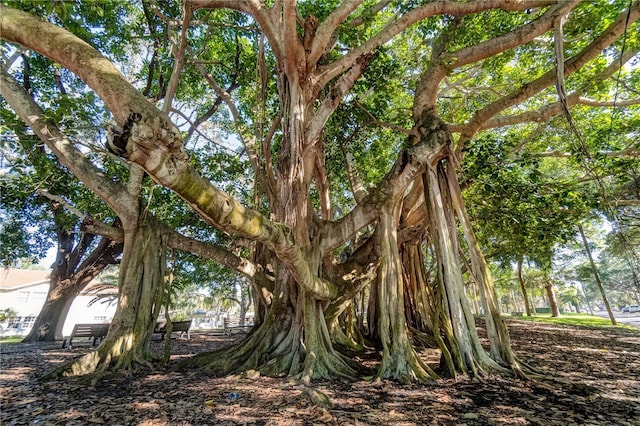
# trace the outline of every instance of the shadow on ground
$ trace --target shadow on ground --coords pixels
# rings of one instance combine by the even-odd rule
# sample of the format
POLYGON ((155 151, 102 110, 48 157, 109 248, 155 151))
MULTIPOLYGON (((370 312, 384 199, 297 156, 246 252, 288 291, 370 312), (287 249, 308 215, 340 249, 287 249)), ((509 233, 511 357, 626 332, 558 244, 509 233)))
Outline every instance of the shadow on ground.
MULTIPOLYGON (((224 377, 209 377, 196 371, 184 373, 161 369, 146 374, 110 377, 93 388, 77 380, 59 380, 41 383, 37 377, 60 363, 85 353, 90 348, 78 346, 71 351, 52 343, 0 345, 0 425, 232 425, 239 424, 272 425, 555 425, 640 425, 640 332, 616 328, 586 328, 508 320, 514 347, 519 357, 546 374, 545 379, 528 381, 496 376, 483 381, 471 379, 443 380, 436 385, 420 385, 406 386, 391 382, 374 383, 365 381, 328 383, 315 383, 314 387, 332 398, 333 408, 314 406, 302 387, 285 379, 237 375, 224 377)), ((173 340, 172 362, 199 352, 225 346, 242 337, 194 334, 191 340, 173 340)))

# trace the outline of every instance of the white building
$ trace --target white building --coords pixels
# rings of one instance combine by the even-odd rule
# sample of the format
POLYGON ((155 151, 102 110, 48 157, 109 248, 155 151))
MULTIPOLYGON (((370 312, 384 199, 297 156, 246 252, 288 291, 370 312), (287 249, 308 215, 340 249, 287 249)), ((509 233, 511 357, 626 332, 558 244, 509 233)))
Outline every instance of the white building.
MULTIPOLYGON (((28 334, 45 301, 49 288, 49 279, 50 271, 11 269, 0 269, 0 310, 9 309, 15 311, 17 317, 0 323, 0 335, 7 336, 28 334)), ((92 281, 74 300, 67 316, 63 330, 64 335, 69 335, 76 323, 106 323, 111 321, 116 309, 115 303, 91 303, 95 298, 95 292, 89 291, 99 283, 92 281)), ((117 290, 115 289, 111 292, 117 294, 117 290)))

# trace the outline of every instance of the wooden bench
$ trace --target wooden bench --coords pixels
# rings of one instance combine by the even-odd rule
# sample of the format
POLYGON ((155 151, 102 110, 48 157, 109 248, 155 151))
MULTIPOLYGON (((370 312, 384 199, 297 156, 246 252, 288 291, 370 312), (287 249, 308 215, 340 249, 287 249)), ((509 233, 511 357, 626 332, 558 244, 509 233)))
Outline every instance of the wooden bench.
MULTIPOLYGON (((179 332, 181 338, 185 334, 187 339, 190 339, 190 329, 192 321, 190 319, 185 321, 178 321, 172 322, 172 332, 179 332)), ((161 340, 164 340, 166 333, 166 323, 162 323, 158 322, 153 333, 157 333, 161 334, 161 340)))
POLYGON ((75 324, 73 329, 71 335, 63 339, 62 348, 64 348, 68 345, 72 349, 72 342, 74 338, 79 337, 92 338, 92 345, 95 346, 97 342, 102 341, 109 331, 110 323, 96 323, 94 324, 75 324))
POLYGON ((228 318, 224 318, 223 321, 223 328, 222 332, 224 336, 225 335, 231 336, 233 330, 249 331, 248 330, 253 326, 246 323, 244 324, 246 325, 241 326, 236 322, 237 323, 232 323, 228 318))

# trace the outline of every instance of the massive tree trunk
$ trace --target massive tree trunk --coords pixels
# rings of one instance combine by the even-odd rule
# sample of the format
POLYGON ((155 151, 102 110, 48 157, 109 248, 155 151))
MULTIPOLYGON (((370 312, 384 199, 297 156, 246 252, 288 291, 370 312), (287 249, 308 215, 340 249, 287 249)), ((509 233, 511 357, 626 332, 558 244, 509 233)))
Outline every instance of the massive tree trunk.
POLYGON ((315 378, 353 377, 355 370, 349 360, 335 351, 331 343, 323 311, 324 303, 300 286, 305 282, 319 279, 321 259, 319 244, 311 242, 317 230, 313 219, 315 214, 309 204, 309 190, 312 177, 315 158, 312 151, 306 150, 305 126, 310 106, 304 95, 309 93, 300 83, 295 71, 290 70, 287 74, 280 75, 278 82, 282 105, 284 105, 283 142, 278 156, 276 185, 277 201, 269 207, 274 218, 287 226, 302 258, 295 259, 295 253, 281 253, 276 272, 276 281, 272 300, 265 321, 244 341, 228 349, 198 356, 193 360, 186 361, 184 365, 197 365, 210 372, 256 370, 263 374, 276 375, 286 374, 297 376, 305 383, 315 378), (307 276, 296 276, 286 262, 304 262, 307 266, 307 276))
POLYGON ((148 367, 153 357, 149 347, 151 338, 162 303, 164 286, 165 254, 166 241, 157 224, 144 215, 139 221, 131 222, 123 219, 124 235, 124 252, 120 268, 118 308, 114 317, 108 334, 97 349, 56 369, 46 376, 50 378, 98 373, 93 380, 100 378, 103 373, 118 371, 131 371, 141 367, 148 367))
MULTIPOLYGON (((76 255, 74 263, 71 259, 76 233, 62 228, 58 223, 63 207, 57 203, 52 202, 50 205, 54 221, 58 228, 56 233, 57 239, 57 250, 55 262, 52 267, 48 292, 43 306, 37 317, 29 334, 24 338, 22 342, 53 341, 62 339, 62 330, 67 314, 74 299, 89 281, 75 282, 70 279, 81 257, 76 255)), ((76 250, 85 251, 83 246, 91 241, 91 236, 82 236, 79 240, 76 250)))
POLYGON ((376 334, 380 340, 383 351, 382 361, 376 377, 380 379, 390 378, 406 382, 418 380, 437 379, 437 375, 427 366, 421 360, 413 347, 409 338, 404 305, 404 284, 400 254, 398 249, 397 230, 401 204, 400 200, 393 200, 382 207, 378 224, 379 246, 379 256, 380 262, 376 279, 374 283, 376 293, 374 301, 377 305, 376 319, 376 334))
POLYGON ((27 342, 46 341, 51 342, 63 339, 62 331, 68 312, 73 301, 89 281, 71 283, 70 280, 62 280, 57 276, 51 278, 48 291, 45 302, 36 319, 29 333, 21 342, 27 342))
POLYGON ((215 352, 203 353, 182 363, 183 367, 199 367, 206 373, 237 372, 256 370, 265 375, 284 375, 297 376, 305 383, 314 378, 329 379, 339 377, 354 377, 356 367, 352 362, 335 351, 331 344, 323 313, 321 302, 306 294, 291 282, 291 276, 284 265, 278 264, 278 277, 274 290, 274 296, 264 322, 246 339, 239 343, 215 352))

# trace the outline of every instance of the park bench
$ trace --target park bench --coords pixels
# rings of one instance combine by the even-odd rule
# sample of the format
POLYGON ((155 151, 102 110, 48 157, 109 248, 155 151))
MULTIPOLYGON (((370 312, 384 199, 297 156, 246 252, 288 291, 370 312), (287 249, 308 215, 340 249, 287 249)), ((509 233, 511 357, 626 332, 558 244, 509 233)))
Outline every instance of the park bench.
MULTIPOLYGON (((172 333, 179 332, 181 338, 185 334, 187 339, 190 339, 190 329, 192 321, 190 319, 185 321, 176 321, 172 322, 172 333)), ((154 332, 155 333, 161 334, 161 340, 164 340, 166 334, 167 328, 167 324, 163 322, 157 322, 154 332)))
POLYGON ((522 317, 524 313, 520 311, 513 311, 515 312, 511 312, 511 316, 514 317, 522 317))
POLYGON ((72 343, 74 338, 92 338, 92 345, 94 346, 106 336, 109 330, 110 323, 96 323, 94 324, 75 324, 73 329, 71 335, 63 339, 62 348, 64 348, 68 345, 72 349, 72 343))
POLYGON ((227 335, 230 336, 233 330, 238 330, 247 331, 253 326, 245 324, 246 325, 241 326, 236 322, 231 322, 228 318, 224 318, 223 321, 223 335, 227 335))

